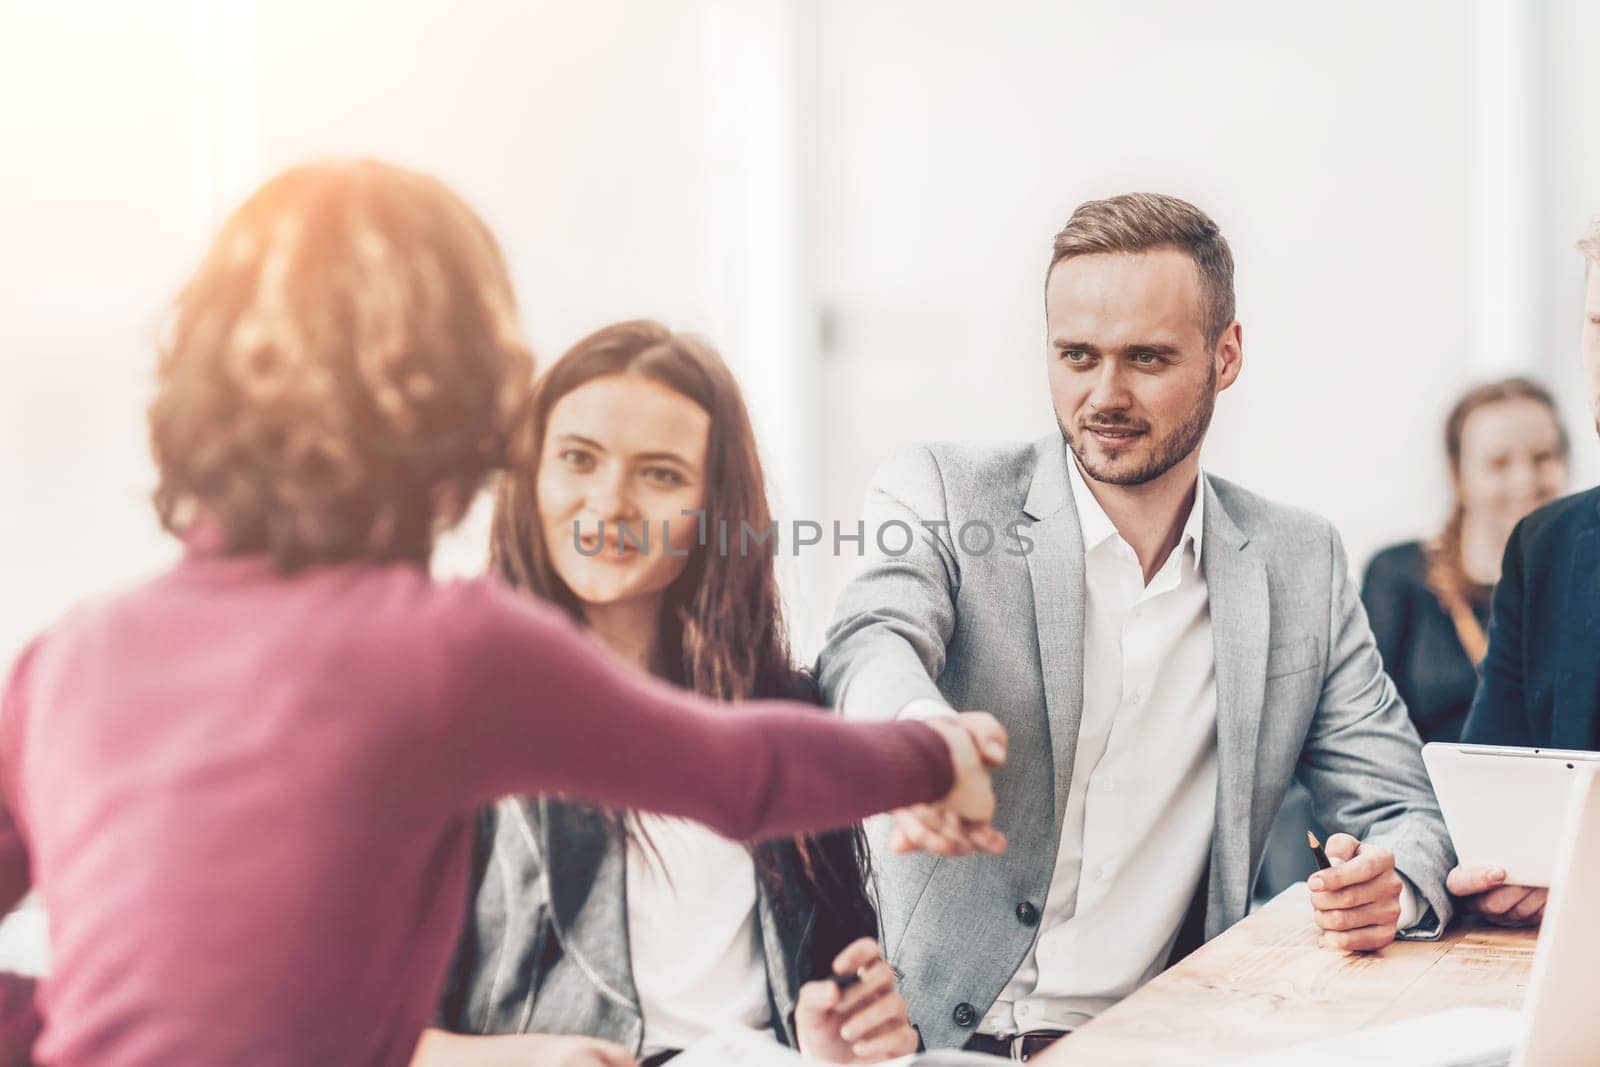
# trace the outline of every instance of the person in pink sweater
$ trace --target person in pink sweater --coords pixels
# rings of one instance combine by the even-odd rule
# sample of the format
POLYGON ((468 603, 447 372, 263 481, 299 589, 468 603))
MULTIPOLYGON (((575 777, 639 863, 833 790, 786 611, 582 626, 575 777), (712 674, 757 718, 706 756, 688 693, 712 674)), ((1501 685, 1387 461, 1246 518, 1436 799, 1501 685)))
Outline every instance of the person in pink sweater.
POLYGON ((138 585, 77 608, 19 654, 0 707, 0 905, 38 888, 48 909, 54 971, 34 989, 13 979, 4 985, 0 1035, 11 1062, 53 1065, 404 1065, 430 1015, 465 907, 472 813, 502 794, 542 793, 693 818, 732 838, 752 839, 841 826, 880 809, 917 808, 921 846, 951 854, 1000 849, 986 767, 1004 758, 1004 733, 981 714, 958 724, 844 724, 802 706, 712 704, 620 666, 556 611, 481 580, 438 584, 426 571, 436 533, 458 521, 488 472, 512 461, 509 430, 526 401, 531 372, 504 266, 492 235, 464 203, 436 180, 377 162, 296 167, 266 184, 230 218, 179 299, 159 364, 150 421, 160 521, 187 544, 182 561, 138 585))

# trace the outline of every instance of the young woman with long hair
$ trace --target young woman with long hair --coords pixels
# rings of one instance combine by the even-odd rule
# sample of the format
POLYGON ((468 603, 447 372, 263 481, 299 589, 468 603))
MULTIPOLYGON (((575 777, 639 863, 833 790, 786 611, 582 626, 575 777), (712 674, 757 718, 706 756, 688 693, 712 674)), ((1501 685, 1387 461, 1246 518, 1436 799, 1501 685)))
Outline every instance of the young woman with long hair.
MULTIPOLYGON (((445 1016, 461 1033, 522 1033, 529 1057, 552 1047, 556 1034, 588 1035, 594 1062, 659 1062, 723 1024, 767 1031, 813 1058, 834 1062, 871 1062, 916 1050, 917 1038, 876 941, 876 917, 867 896, 864 843, 856 829, 739 846, 675 820, 545 798, 504 800, 485 820, 474 921, 465 936, 445 1016), (861 981, 842 994, 828 976, 859 973, 861 981)), ((718 701, 770 697, 817 701, 810 677, 792 666, 775 571, 776 539, 754 433, 737 384, 721 358, 706 343, 645 320, 609 325, 578 343, 544 374, 525 427, 530 465, 501 475, 493 526, 491 568, 512 587, 557 605, 635 669, 718 701)), ((451 1054, 477 1039, 436 1037, 434 1064, 469 1062, 451 1054)))
POLYGON ((1554 400, 1545 388, 1525 378, 1510 378, 1474 387, 1458 400, 1447 416, 1443 437, 1451 481, 1452 509, 1442 529, 1430 539, 1391 546, 1378 553, 1367 568, 1361 593, 1383 661, 1424 741, 1454 741, 1459 739, 1477 684, 1478 668, 1486 652, 1490 596, 1511 531, 1522 518, 1567 490, 1569 443, 1554 400))

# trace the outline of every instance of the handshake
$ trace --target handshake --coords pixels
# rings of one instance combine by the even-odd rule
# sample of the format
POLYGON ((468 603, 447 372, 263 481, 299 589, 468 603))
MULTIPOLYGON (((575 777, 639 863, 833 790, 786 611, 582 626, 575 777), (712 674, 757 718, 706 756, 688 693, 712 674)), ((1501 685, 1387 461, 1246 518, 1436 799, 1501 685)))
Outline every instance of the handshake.
POLYGON ((975 711, 930 718, 924 721, 947 742, 954 774, 952 790, 939 801, 903 808, 893 812, 894 827, 888 845, 895 852, 923 851, 946 857, 964 856, 974 851, 997 854, 1006 850, 1005 836, 991 825, 996 805, 989 769, 1003 765, 1008 750, 1005 728, 989 713, 975 711))
MULTIPOLYGON (((1006 837, 992 826, 996 802, 990 775, 991 769, 1003 765, 1007 754, 1007 731, 991 714, 975 711, 927 718, 923 721, 941 736, 949 748, 954 774, 952 790, 938 801, 896 810, 888 847, 895 852, 922 851, 952 858, 976 852, 999 854, 1006 849, 1006 837)), ((1396 872, 1392 852, 1338 833, 1327 842, 1327 852, 1337 865, 1311 878, 1311 899, 1316 921, 1330 946, 1352 951, 1371 951, 1394 940, 1400 915, 1401 881, 1396 872)), ((1448 888, 1464 907, 1504 926, 1537 922, 1543 909, 1545 891, 1504 885, 1504 871, 1459 868, 1450 873, 1448 888)))

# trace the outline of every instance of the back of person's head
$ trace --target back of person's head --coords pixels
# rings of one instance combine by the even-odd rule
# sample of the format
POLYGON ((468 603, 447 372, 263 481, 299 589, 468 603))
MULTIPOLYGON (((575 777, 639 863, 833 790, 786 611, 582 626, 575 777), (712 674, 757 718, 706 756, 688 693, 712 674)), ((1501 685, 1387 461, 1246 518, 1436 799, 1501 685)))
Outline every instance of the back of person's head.
POLYGON ((1596 217, 1590 224, 1578 242, 1577 247, 1584 257, 1587 267, 1592 268, 1600 264, 1600 217, 1596 217))
POLYGON ((265 553, 284 572, 315 563, 364 559, 426 561, 437 533, 458 520, 489 471, 505 464, 512 429, 527 400, 533 362, 520 336, 513 295, 498 245, 484 223, 456 194, 435 178, 380 162, 356 161, 296 166, 267 182, 231 215, 177 300, 160 356, 149 424, 159 481, 153 499, 164 527, 183 537, 198 523, 215 527, 229 553, 265 553))
MULTIPOLYGON (((504 474, 498 482, 490 554, 491 569, 511 585, 553 601, 581 620, 579 605, 554 570, 538 509, 538 467, 552 410, 564 398, 592 380, 612 375, 637 375, 659 383, 690 400, 710 416, 705 468, 705 534, 667 593, 663 620, 681 683, 702 694, 722 699, 746 699, 755 694, 759 685, 788 669, 788 648, 775 572, 776 537, 768 537, 772 519, 754 431, 737 381, 717 351, 704 340, 646 319, 608 325, 579 341, 541 375, 515 451, 528 459, 504 474), (723 550, 722 523, 728 532, 723 550)), ((685 516, 681 521, 693 527, 697 519, 685 516)))
POLYGON ((1059 262, 1078 256, 1106 254, 1134 254, 1168 247, 1182 250, 1194 261, 1201 282, 1203 330, 1207 345, 1215 346, 1235 315, 1234 266, 1231 250, 1218 225, 1198 207, 1177 197, 1154 193, 1132 193, 1081 203, 1054 238, 1052 254, 1046 277, 1059 262))
POLYGON ((1596 431, 1600 433, 1600 216, 1591 222, 1577 245, 1585 260, 1585 279, 1586 291, 1580 349, 1588 401, 1595 420, 1596 431))

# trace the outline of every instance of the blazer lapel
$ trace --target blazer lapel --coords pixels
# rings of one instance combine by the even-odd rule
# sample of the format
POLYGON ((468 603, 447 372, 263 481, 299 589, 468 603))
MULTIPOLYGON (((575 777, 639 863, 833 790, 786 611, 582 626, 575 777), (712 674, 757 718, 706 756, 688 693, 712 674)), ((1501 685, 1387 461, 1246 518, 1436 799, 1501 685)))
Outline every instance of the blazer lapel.
POLYGON ((626 908, 626 844, 622 832, 598 810, 540 799, 543 846, 549 885, 550 913, 564 952, 581 960, 584 970, 608 996, 638 1007, 638 998, 632 977, 626 908))
POLYGON ((1253 832, 1251 813, 1255 786, 1257 737, 1263 709, 1270 623, 1268 585, 1265 566, 1221 504, 1208 478, 1202 567, 1207 585, 1214 647, 1217 712, 1218 778, 1215 833, 1212 852, 1208 934, 1216 933, 1220 923, 1244 916, 1248 900, 1253 832))
POLYGON ((1600 744, 1600 654, 1593 651, 1600 628, 1600 515, 1596 515, 1581 531, 1573 546, 1570 579, 1565 590, 1571 606, 1567 612, 1555 612, 1564 633, 1558 634, 1559 643, 1566 648, 1565 663, 1555 663, 1555 673, 1561 680, 1555 687, 1555 707, 1551 748, 1591 749, 1600 744))
POLYGON ((1027 529, 1034 546, 1025 557, 1030 576, 1051 748, 1054 803, 1052 841, 1059 840, 1082 714, 1085 610, 1085 552, 1066 465, 1071 462, 1065 442, 1058 438, 1043 443, 1023 511, 1036 521, 1027 529))

